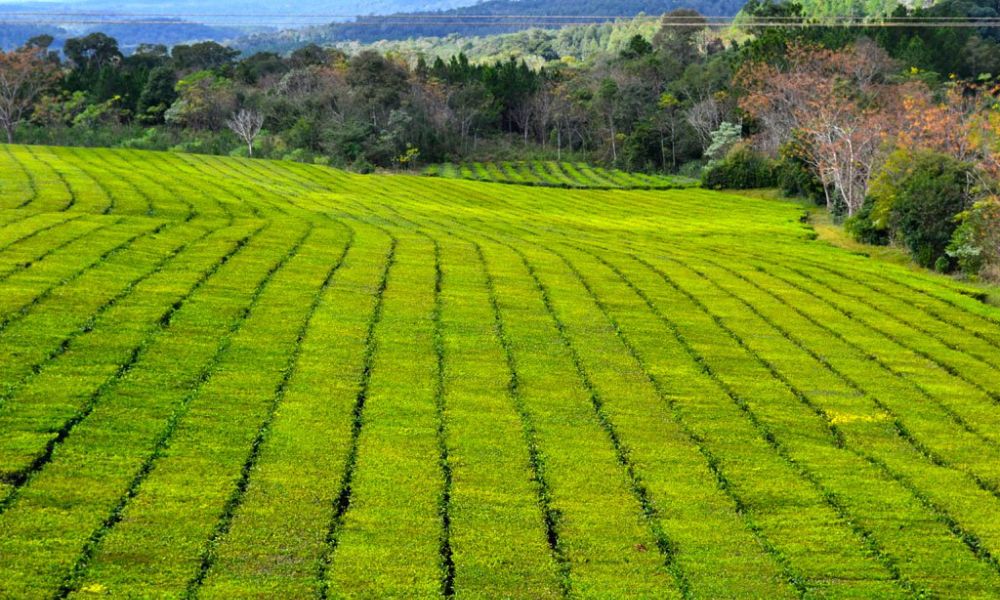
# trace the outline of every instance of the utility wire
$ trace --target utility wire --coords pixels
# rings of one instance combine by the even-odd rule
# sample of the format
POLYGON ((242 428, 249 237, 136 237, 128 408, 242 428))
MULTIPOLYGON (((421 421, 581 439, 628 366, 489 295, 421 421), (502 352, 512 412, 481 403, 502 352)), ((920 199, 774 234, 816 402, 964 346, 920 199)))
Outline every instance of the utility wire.
POLYGON ((677 28, 778 27, 806 28, 819 27, 860 28, 918 27, 929 28, 1000 28, 1000 17, 959 17, 911 16, 878 18, 845 16, 818 17, 809 19, 798 17, 702 16, 652 15, 620 16, 580 15, 500 15, 478 14, 444 15, 432 13, 405 15, 367 16, 358 17, 338 14, 313 14, 279 15, 260 13, 227 14, 223 13, 180 13, 172 15, 157 14, 58 12, 19 12, 0 12, 0 25, 121 25, 186 26, 207 24, 193 19, 240 19, 238 23, 228 22, 216 26, 239 27, 256 27, 277 21, 283 26, 299 25, 304 26, 339 25, 357 28, 377 28, 389 26, 428 27, 450 26, 491 28, 502 27, 554 27, 580 25, 597 25, 617 21, 650 21, 677 28), (335 21, 344 18, 357 19, 352 21, 335 21))

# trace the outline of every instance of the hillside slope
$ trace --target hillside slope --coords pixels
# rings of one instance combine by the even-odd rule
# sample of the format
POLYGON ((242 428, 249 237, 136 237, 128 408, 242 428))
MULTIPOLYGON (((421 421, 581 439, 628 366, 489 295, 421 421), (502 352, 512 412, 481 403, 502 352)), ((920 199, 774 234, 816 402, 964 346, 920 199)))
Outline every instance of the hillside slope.
POLYGON ((249 35, 234 41, 235 46, 246 51, 287 50, 309 43, 328 45, 352 42, 367 44, 382 41, 416 40, 419 44, 431 39, 454 36, 464 40, 467 51, 482 42, 481 38, 534 29, 547 30, 549 35, 567 27, 592 31, 619 20, 628 20, 641 14, 654 17, 649 25, 656 26, 658 15, 680 8, 694 9, 706 15, 721 16, 735 16, 745 4, 744 0, 557 0, 487 0, 471 5, 447 10, 397 13, 359 18, 352 21, 249 35))
POLYGON ((0 596, 405 597, 615 598, 990 597, 1000 586, 1000 502, 1000 312, 981 304, 948 279, 866 259, 816 241, 793 205, 699 190, 645 191, 566 190, 408 176, 361 176, 296 163, 126 151, 3 146, 0 157, 0 596))

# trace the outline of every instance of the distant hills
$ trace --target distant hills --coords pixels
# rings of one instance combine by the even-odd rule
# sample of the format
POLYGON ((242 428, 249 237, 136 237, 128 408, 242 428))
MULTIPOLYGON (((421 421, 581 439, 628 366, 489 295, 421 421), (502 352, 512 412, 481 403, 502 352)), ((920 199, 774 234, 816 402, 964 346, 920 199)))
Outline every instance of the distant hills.
POLYGON ((23 0, 15 2, 0 0, 0 48, 7 49, 18 46, 32 36, 46 34, 54 36, 58 48, 64 39, 100 30, 117 38, 126 51, 140 43, 162 43, 168 45, 201 40, 226 41, 254 32, 283 30, 352 19, 357 15, 374 15, 408 11, 443 10, 471 4, 476 0, 312 0, 246 0, 236 3, 226 0, 84 0, 45 1, 23 0))
POLYGON ((574 16, 591 23, 596 18, 632 17, 641 13, 656 15, 680 8, 693 8, 706 15, 721 16, 735 15, 744 4, 744 0, 488 0, 477 4, 444 11, 403 13, 362 18, 355 22, 335 23, 316 29, 326 40, 372 42, 385 39, 394 40, 425 36, 440 37, 452 34, 465 35, 487 35, 510 32, 535 26, 542 27, 551 26, 552 22, 544 17, 557 16, 574 16))
POLYGON ((105 0, 68 0, 64 2, 36 2, 6 3, 0 0, 0 47, 10 48, 41 32, 56 36, 58 47, 64 38, 100 30, 117 38, 126 50, 142 42, 173 44, 205 39, 228 41, 245 50, 270 49, 282 51, 307 43, 327 44, 351 41, 362 43, 425 37, 484 36, 552 25, 549 16, 577 16, 586 21, 630 17, 641 13, 656 15, 679 8, 693 8, 706 15, 736 15, 745 0, 488 0, 478 3, 473 0, 342 0, 335 3, 316 0, 281 0, 266 3, 255 0, 235 5, 217 0, 124 0, 118 4, 105 0))
POLYGON ((657 15, 681 8, 690 8, 710 16, 732 16, 739 12, 746 0, 487 0, 474 5, 432 12, 413 12, 364 17, 350 22, 340 22, 295 30, 254 34, 234 41, 236 46, 248 51, 269 50, 281 51, 308 43, 329 44, 348 42, 370 43, 386 40, 405 40, 413 38, 478 37, 509 33, 532 28, 553 28, 553 21, 544 17, 556 16, 579 16, 579 22, 592 23, 603 19, 630 18, 640 14, 657 15))

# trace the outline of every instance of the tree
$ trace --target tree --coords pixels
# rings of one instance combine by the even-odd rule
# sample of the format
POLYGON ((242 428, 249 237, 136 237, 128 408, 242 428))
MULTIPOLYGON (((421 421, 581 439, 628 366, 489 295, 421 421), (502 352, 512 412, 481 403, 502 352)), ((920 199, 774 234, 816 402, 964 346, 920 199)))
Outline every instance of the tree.
POLYGON ((657 104, 658 110, 656 121, 658 128, 660 141, 661 167, 667 168, 666 142, 669 138, 670 150, 670 165, 672 170, 677 168, 677 154, 676 147, 678 126, 680 126, 680 101, 672 94, 665 92, 660 97, 657 104))
POLYGON ((990 196, 979 201, 969 210, 959 215, 960 225, 954 234, 947 250, 948 256, 957 262, 960 268, 968 275, 979 276, 994 282, 1000 282, 1000 196, 990 196))
POLYGON ((151 72, 140 95, 137 108, 139 120, 145 123, 158 124, 163 122, 165 112, 177 98, 175 87, 177 83, 173 70, 166 67, 158 67, 151 72))
POLYGON ((892 134, 899 109, 899 96, 885 81, 893 66, 887 55, 870 41, 861 40, 847 48, 836 51, 809 45, 792 45, 788 52, 786 65, 779 67, 763 62, 747 63, 736 78, 747 91, 739 106, 754 117, 762 132, 756 138, 757 146, 772 155, 798 132, 804 140, 802 160, 812 168, 822 183, 828 206, 832 211, 841 201, 848 216, 855 214, 863 205, 874 170, 885 154, 885 139, 892 134))
POLYGON ((917 262, 923 266, 947 270, 950 261, 944 256, 958 226, 957 215, 972 207, 974 200, 970 186, 972 166, 949 156, 928 150, 909 151, 900 149, 892 154, 872 185, 871 196, 874 203, 871 218, 875 225, 888 229, 893 238, 903 242, 917 262))
POLYGON ((325 66, 331 62, 331 56, 325 49, 314 43, 311 43, 292 52, 289 58, 290 65, 293 69, 297 69, 312 66, 325 66))
POLYGON ((0 51, 0 125, 5 131, 8 143, 13 143, 14 130, 18 122, 28 115, 37 100, 43 92, 58 80, 59 74, 58 68, 36 47, 26 47, 8 52, 0 51))
POLYGON ((235 70, 237 79, 245 84, 256 85, 267 77, 278 78, 290 69, 288 65, 278 54, 269 52, 259 52, 245 59, 238 63, 235 70))
POLYGON ((182 45, 174 46, 171 53, 176 69, 183 72, 218 69, 232 64, 233 60, 240 55, 239 51, 211 41, 207 41, 189 45, 182 45))
POLYGON ((704 153, 709 159, 721 159, 726 156, 731 148, 741 141, 742 137, 742 126, 727 122, 723 122, 716 131, 713 131, 711 135, 711 143, 704 153))
POLYGON ((403 92, 407 89, 408 79, 406 70, 396 63, 371 50, 365 50, 351 59, 346 76, 346 81, 354 96, 365 110, 373 127, 377 129, 386 122, 391 111, 399 107, 403 92))
POLYGON ((641 35, 637 34, 632 37, 620 54, 623 59, 632 60, 645 56, 653 52, 653 46, 641 35))
POLYGON ((216 76, 208 71, 199 71, 178 82, 176 87, 178 98, 165 113, 164 117, 167 123, 197 129, 217 131, 224 127, 226 118, 234 109, 236 102, 234 87, 231 80, 216 76))
POLYGON ((686 117, 688 123, 695 132, 702 146, 703 151, 707 150, 712 142, 712 133, 718 129, 725 119, 725 112, 721 102, 717 99, 716 95, 711 95, 706 98, 695 103, 687 112, 686 117))
POLYGON ((92 33, 85 36, 66 40, 63 50, 67 58, 79 71, 93 73, 103 67, 117 63, 123 58, 116 39, 101 33, 92 33))
POLYGON ((682 65, 687 65, 695 61, 699 52, 699 43, 707 26, 707 21, 697 10, 681 8, 673 10, 662 17, 660 29, 654 37, 652 46, 663 55, 671 58, 682 65))
POLYGON ((596 96, 597 106, 608 127, 609 136, 612 154, 612 161, 615 165, 618 161, 617 141, 618 131, 616 125, 616 116, 620 100, 620 88, 615 80, 608 78, 601 82, 596 96))
POLYGON ((449 96, 447 104, 454 115, 459 127, 459 132, 463 149, 467 148, 467 139, 476 131, 478 126, 489 117, 493 104, 493 99, 483 83, 473 81, 468 84, 456 87, 449 96))
POLYGON ((247 144, 249 156, 253 157, 253 142, 260 133, 264 122, 264 115, 256 110, 244 108, 233 114, 226 122, 227 127, 243 140, 247 144))

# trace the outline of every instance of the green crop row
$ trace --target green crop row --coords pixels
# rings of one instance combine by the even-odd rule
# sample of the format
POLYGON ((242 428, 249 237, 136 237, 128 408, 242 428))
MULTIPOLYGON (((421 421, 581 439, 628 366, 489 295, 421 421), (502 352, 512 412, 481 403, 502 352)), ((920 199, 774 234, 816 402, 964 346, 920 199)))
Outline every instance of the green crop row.
POLYGON ((583 163, 574 163, 550 161, 530 161, 532 162, 472 163, 432 165, 424 170, 424 175, 451 179, 459 178, 487 182, 576 189, 645 189, 649 190, 687 188, 696 186, 698 182, 684 177, 661 175, 651 175, 592 167, 583 163))
POLYGON ((351 174, 314 165, 142 151, 5 146, 0 153, 0 597, 470 597, 474 598, 993 597, 1000 577, 1000 312, 976 300, 976 289, 944 278, 880 263, 818 243, 793 206, 692 188, 683 180, 546 160, 433 166, 426 177, 351 174))

